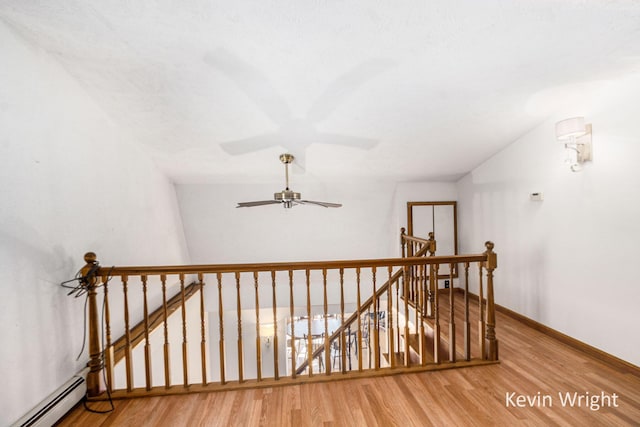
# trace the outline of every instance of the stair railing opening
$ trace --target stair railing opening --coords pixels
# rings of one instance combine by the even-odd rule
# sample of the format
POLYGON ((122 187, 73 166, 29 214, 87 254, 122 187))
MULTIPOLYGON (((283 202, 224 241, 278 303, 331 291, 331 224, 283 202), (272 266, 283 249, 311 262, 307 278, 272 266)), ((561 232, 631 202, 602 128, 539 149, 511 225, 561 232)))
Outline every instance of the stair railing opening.
POLYGON ((436 238, 422 239, 401 232, 402 258, 283 263, 129 267, 99 267, 95 255, 85 257, 87 264, 83 269, 89 291, 89 334, 90 354, 88 386, 90 397, 102 398, 107 387, 114 398, 183 393, 290 384, 495 363, 498 359, 493 292, 493 272, 498 265, 491 241, 485 244, 486 251, 480 254, 445 256, 435 255, 436 238), (438 271, 449 271, 450 288, 438 288, 438 271), (469 286, 477 287, 477 303, 471 303, 469 286), (463 274, 456 278, 453 273, 459 265, 463 274))

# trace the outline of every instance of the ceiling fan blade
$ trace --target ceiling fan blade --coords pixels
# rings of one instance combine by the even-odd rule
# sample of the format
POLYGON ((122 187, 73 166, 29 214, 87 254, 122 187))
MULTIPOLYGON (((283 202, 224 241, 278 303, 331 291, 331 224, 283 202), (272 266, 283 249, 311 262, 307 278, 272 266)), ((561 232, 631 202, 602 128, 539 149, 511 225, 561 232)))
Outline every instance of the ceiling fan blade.
POLYGON ((324 207, 331 207, 335 208, 342 207, 342 204, 328 202, 324 202, 305 200, 298 200, 297 203, 302 204, 312 204, 324 207))
POLYGON ((264 201, 240 202, 237 203, 239 204, 235 207, 237 208, 246 207, 251 207, 267 205, 274 204, 280 204, 281 202, 282 201, 270 200, 266 200, 264 201))

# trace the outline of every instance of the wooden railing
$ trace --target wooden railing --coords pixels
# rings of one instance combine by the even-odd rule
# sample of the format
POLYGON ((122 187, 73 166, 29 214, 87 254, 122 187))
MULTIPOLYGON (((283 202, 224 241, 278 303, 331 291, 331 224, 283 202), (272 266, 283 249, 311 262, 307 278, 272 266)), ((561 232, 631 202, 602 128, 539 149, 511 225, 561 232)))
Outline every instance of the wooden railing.
MULTIPOLYGON (((425 316, 433 311, 433 301, 435 288, 429 287, 428 289, 425 287, 426 283, 435 286, 435 282, 430 283, 425 280, 427 272, 425 271, 424 266, 416 265, 409 268, 407 279, 409 280, 408 292, 405 296, 414 307, 418 306, 422 308, 422 315, 425 316), (425 301, 419 301, 419 297, 427 298, 425 301)), ((401 249, 402 257, 424 256, 435 256, 437 244, 433 232, 429 232, 429 239, 423 239, 405 234, 405 229, 401 227, 401 249)))
MULTIPOLYGON (((396 314, 399 310, 400 292, 400 280, 405 278, 406 268, 401 268, 396 271, 373 295, 362 304, 358 303, 356 309, 333 333, 328 340, 329 347, 335 343, 335 340, 339 339, 339 348, 345 348, 345 331, 351 336, 351 330, 354 326, 356 331, 361 331, 362 327, 362 317, 366 315, 370 317, 372 308, 374 313, 378 313, 381 311, 374 309, 380 305, 379 300, 395 285, 396 314)), ((428 240, 405 235, 405 228, 401 228, 401 239, 402 257, 406 259, 406 249, 408 246, 412 257, 434 256, 436 246, 434 233, 430 233, 428 240)), ((311 358, 312 359, 328 354, 324 346, 315 350, 311 358)), ((308 360, 305 360, 296 370, 297 375, 302 372, 308 367, 308 360)), ((362 345, 362 333, 358 333, 355 337, 357 340, 356 344, 361 351, 362 345)), ((374 316, 374 331, 379 330, 376 322, 379 316, 374 316)), ((358 356, 358 365, 361 370, 362 358, 358 356)), ((410 278, 414 266, 409 266, 408 270, 410 278)), ((409 294, 413 293, 410 279, 410 285, 408 289, 409 294)), ((390 323, 393 324, 393 318, 390 316, 390 323)), ((404 288, 402 288, 402 297, 405 293, 404 288)), ((394 364, 395 359, 392 359, 390 365, 394 364)), ((408 356, 409 352, 406 350, 404 354, 408 356)), ((388 312, 392 312, 390 305, 388 312)), ((388 339, 393 340, 393 335, 388 339)), ((400 343, 399 339, 395 342, 400 343)))
POLYGON ((106 388, 115 397, 170 394, 318 381, 419 370, 425 370, 494 363, 498 358, 493 301, 493 272, 497 265, 492 243, 487 242, 484 254, 434 257, 435 241, 402 235, 402 243, 413 247, 401 258, 315 262, 136 267, 100 267, 93 253, 85 255, 86 265, 82 270, 83 281, 89 292, 89 395, 100 398, 106 388), (464 296, 462 313, 463 346, 456 345, 456 302, 451 273, 447 312, 448 316, 440 315, 441 303, 437 285, 439 268, 446 265, 452 273, 455 265, 463 265, 464 274, 464 296), (479 282, 478 315, 472 320, 469 313, 469 267, 477 266, 479 282), (433 309, 428 308, 428 289, 433 290, 433 309), (448 324, 448 333, 440 333, 441 322, 448 324), (473 320, 479 323, 475 333, 470 327, 473 320), (483 274, 486 278, 486 296, 483 292, 483 274), (99 302, 102 306, 103 326, 100 321, 99 302), (472 334, 479 334, 475 345, 471 340, 472 334), (448 351, 448 360, 440 356, 443 351, 448 351), (151 313, 149 307, 161 307, 151 313))

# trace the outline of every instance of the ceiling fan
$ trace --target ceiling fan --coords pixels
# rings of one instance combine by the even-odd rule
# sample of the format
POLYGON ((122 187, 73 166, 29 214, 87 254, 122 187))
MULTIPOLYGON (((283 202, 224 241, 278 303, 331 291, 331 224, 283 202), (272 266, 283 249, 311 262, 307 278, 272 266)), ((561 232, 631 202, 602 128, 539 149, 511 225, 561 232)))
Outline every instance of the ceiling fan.
POLYGON ((285 165, 285 171, 286 185, 285 189, 274 194, 274 200, 269 200, 246 202, 239 202, 236 208, 245 207, 250 207, 277 204, 281 203, 284 208, 290 208, 294 205, 299 204, 311 204, 320 206, 337 208, 343 205, 336 203, 302 200, 300 193, 290 190, 289 185, 289 171, 288 166, 294 161, 294 156, 290 154, 281 154, 279 157, 280 161, 285 165))

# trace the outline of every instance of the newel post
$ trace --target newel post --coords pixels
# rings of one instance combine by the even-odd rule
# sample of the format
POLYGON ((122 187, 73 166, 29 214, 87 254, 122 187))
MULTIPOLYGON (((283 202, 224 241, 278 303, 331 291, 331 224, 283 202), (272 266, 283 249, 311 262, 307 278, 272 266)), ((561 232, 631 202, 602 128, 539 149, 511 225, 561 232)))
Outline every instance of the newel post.
POLYGON ((494 243, 488 240, 485 244, 486 250, 484 254, 488 257, 485 266, 487 273, 487 297, 486 320, 486 333, 485 337, 486 343, 486 359, 494 361, 498 360, 498 343, 495 332, 495 326, 496 322, 495 317, 494 292, 493 281, 493 272, 497 267, 497 254, 493 251, 494 243))
POLYGON ((101 394, 104 389, 104 385, 102 371, 104 368, 100 341, 101 337, 97 299, 97 280, 96 273, 99 266, 96 258, 96 254, 92 252, 88 252, 83 256, 86 264, 81 270, 81 283, 87 288, 88 308, 88 347, 90 360, 87 365, 90 369, 87 378, 87 392, 89 397, 97 396, 101 394))
POLYGON ((405 258, 406 256, 406 242, 405 238, 406 234, 406 229, 403 227, 401 227, 400 239, 401 249, 401 254, 402 258, 405 258))
POLYGON ((434 232, 430 232, 428 233, 429 241, 429 248, 428 250, 430 254, 430 256, 434 256, 436 252, 437 241, 436 243, 434 232))

